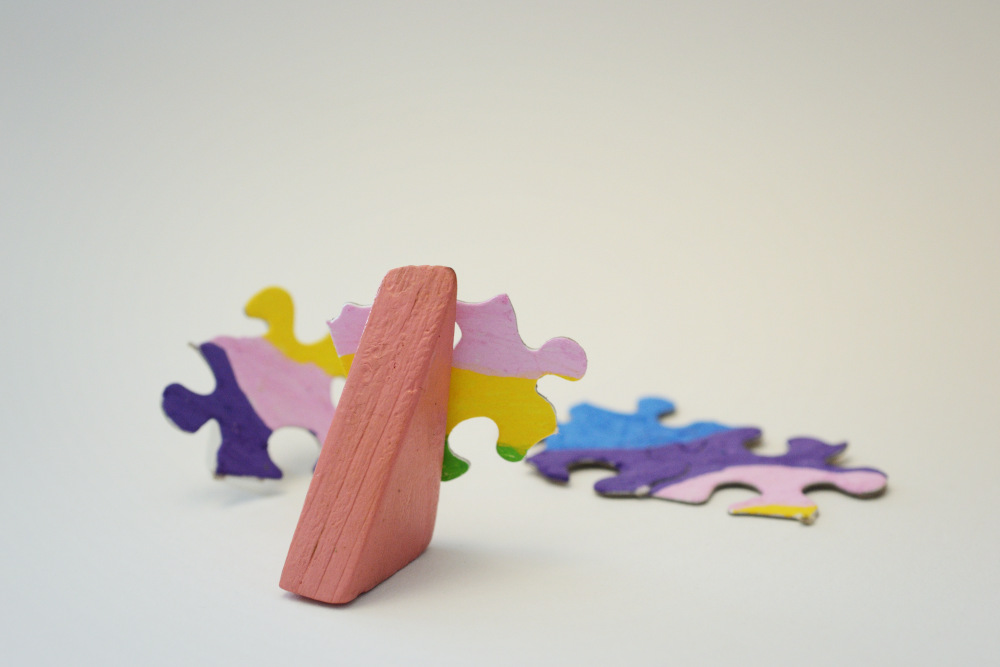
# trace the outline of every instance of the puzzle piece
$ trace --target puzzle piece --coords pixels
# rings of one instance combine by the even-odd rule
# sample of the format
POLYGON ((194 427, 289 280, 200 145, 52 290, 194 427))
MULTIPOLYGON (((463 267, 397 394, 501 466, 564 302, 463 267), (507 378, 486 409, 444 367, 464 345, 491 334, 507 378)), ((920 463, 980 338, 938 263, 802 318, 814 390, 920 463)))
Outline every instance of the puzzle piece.
POLYGON ((695 440, 730 428, 715 422, 697 422, 681 427, 664 426, 659 419, 676 411, 674 404, 665 398, 647 397, 639 400, 634 414, 618 413, 586 403, 579 404, 570 409, 570 422, 559 424, 558 433, 545 440, 545 451, 585 449, 640 449, 695 440))
POLYGON ((283 475, 267 454, 267 441, 273 431, 286 426, 303 427, 320 439, 325 436, 335 412, 329 393, 332 377, 346 374, 331 340, 327 339, 305 346, 295 339, 293 327, 294 307, 287 291, 273 287, 261 291, 247 303, 246 314, 268 322, 268 332, 260 337, 218 337, 198 347, 208 363, 216 379, 216 389, 209 395, 199 395, 178 384, 169 385, 163 395, 163 408, 168 417, 183 430, 195 433, 209 418, 219 422, 222 440, 216 459, 216 476, 234 475, 276 479, 283 475))
MULTIPOLYGON (((536 390, 537 380, 547 374, 555 374, 570 380, 580 379, 586 371, 586 356, 581 346, 568 338, 556 338, 548 341, 538 350, 527 348, 520 337, 513 308, 506 294, 481 303, 457 302, 456 319, 462 336, 453 354, 447 425, 448 434, 459 422, 476 417, 489 417, 499 428, 497 451, 504 459, 519 461, 533 445, 557 430, 554 408, 536 390)), ((371 308, 348 304, 329 325, 334 344, 349 371, 371 308)), ((452 454, 447 443, 442 478, 453 479, 467 471, 468 463, 452 454)))
POLYGON ((611 496, 648 496, 690 503, 705 503, 716 489, 725 486, 745 486, 758 490, 759 496, 729 506, 729 513, 799 519, 804 523, 811 523, 817 517, 817 507, 804 494, 809 488, 830 487, 856 497, 870 497, 880 494, 886 486, 888 476, 873 468, 844 469, 830 462, 846 449, 846 444, 830 445, 811 438, 797 438, 788 441, 788 453, 778 456, 759 456, 746 448, 759 441, 761 431, 754 428, 739 428, 718 432, 695 441, 643 448, 548 449, 528 459, 541 474, 552 480, 566 482, 572 469, 589 466, 606 467, 617 471, 618 475, 597 481, 594 488, 599 494, 611 496))

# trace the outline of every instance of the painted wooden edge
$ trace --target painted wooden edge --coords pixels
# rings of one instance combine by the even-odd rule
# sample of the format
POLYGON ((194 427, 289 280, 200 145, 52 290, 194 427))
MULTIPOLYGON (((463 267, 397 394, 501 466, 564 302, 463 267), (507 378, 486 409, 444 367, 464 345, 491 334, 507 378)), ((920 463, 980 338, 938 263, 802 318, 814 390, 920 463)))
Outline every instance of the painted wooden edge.
POLYGON ((453 270, 443 267, 405 267, 389 272, 380 287, 305 501, 280 580, 281 588, 321 602, 345 603, 377 585, 420 555, 430 542, 435 522, 444 447, 454 329, 457 282, 453 270))

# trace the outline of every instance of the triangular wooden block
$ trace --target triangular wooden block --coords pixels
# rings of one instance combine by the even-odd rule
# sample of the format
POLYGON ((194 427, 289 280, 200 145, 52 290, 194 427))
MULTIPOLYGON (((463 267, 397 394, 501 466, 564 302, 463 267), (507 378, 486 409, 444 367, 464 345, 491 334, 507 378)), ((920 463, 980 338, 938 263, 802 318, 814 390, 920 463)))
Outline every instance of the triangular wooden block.
POLYGON ((391 271, 382 282, 324 445, 293 538, 280 581, 282 589, 327 603, 345 603, 374 587, 420 555, 430 543, 436 516, 444 446, 455 321, 457 281, 453 270, 443 267, 405 267, 391 271))

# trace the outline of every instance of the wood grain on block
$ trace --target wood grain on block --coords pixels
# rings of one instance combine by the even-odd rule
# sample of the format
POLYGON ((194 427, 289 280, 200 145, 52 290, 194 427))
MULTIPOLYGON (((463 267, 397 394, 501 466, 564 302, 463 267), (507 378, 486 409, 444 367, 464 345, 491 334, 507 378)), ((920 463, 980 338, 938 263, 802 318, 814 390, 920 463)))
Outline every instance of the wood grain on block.
POLYGON ((345 603, 377 585, 420 555, 429 544, 435 522, 444 445, 455 322, 457 283, 453 270, 443 267, 404 267, 388 273, 379 289, 311 483, 279 583, 284 590, 327 603, 345 603))

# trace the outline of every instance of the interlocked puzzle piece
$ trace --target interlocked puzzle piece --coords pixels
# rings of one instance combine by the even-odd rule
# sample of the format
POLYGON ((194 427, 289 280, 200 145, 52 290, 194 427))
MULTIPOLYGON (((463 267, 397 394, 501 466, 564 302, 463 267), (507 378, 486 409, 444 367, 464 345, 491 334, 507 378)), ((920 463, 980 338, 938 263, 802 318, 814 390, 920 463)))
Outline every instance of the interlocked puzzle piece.
MULTIPOLYGON (((582 346, 567 338, 553 338, 536 350, 527 348, 519 335, 513 307, 505 294, 481 303, 457 302, 456 321, 461 331, 461 339, 454 349, 446 430, 449 434, 458 423, 474 417, 489 417, 499 428, 497 451, 504 459, 515 461, 522 459, 529 448, 557 430, 554 408, 536 391, 537 380, 551 373, 573 381, 581 378, 586 371, 587 361, 582 346)), ((371 308, 348 304, 329 325, 335 347, 340 352, 343 365, 349 370, 371 308)), ((442 478, 446 480, 461 476, 468 468, 468 463, 451 453, 447 443, 442 478)))
POLYGON ((196 347, 205 358, 216 379, 216 389, 209 395, 196 394, 179 384, 168 385, 163 394, 163 410, 182 431, 195 432, 211 418, 218 422, 223 439, 216 457, 216 474, 278 479, 283 475, 267 454, 267 441, 273 431, 286 425, 305 428, 321 439, 326 434, 335 411, 329 394, 332 377, 347 375, 331 340, 327 338, 311 345, 303 345, 294 336, 294 308, 291 298, 285 290, 273 287, 261 291, 246 304, 246 314, 267 322, 269 330, 263 336, 241 338, 219 337, 196 347))
POLYGON ((558 433, 545 440, 545 451, 585 449, 638 449, 695 440, 730 428, 715 422, 697 422, 681 427, 664 426, 659 419, 675 412, 675 404, 667 399, 656 397, 648 397, 638 400, 636 413, 630 414, 618 413, 586 403, 577 404, 570 411, 570 422, 558 424, 558 433))
POLYGON ((616 446, 592 448, 549 448, 527 460, 544 476, 554 481, 567 482, 571 470, 583 467, 605 467, 617 471, 618 475, 597 481, 594 489, 602 495, 652 497, 695 504, 707 502, 717 488, 729 486, 749 487, 758 491, 759 495, 728 507, 731 514, 755 515, 796 519, 811 524, 818 514, 816 506, 803 492, 817 488, 835 488, 854 497, 872 497, 882 493, 888 478, 882 471, 870 468, 844 469, 830 462, 846 449, 846 444, 830 445, 811 438, 796 438, 788 441, 788 453, 778 456, 760 456, 747 449, 760 440, 761 430, 753 428, 739 428, 720 431, 692 441, 641 447, 616 446))

